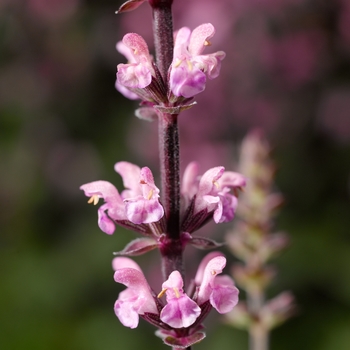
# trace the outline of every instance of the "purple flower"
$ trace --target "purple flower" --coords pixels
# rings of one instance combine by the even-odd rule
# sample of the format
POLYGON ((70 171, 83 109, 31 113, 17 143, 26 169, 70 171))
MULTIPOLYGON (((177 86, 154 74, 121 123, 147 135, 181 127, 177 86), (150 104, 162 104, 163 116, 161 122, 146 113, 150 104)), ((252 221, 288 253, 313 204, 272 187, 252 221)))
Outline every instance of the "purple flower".
POLYGON ((238 202, 236 196, 230 193, 230 189, 237 190, 245 186, 246 182, 245 177, 238 173, 227 171, 222 166, 209 169, 201 176, 198 175, 198 164, 192 161, 187 167, 185 171, 181 190, 186 202, 188 202, 195 197, 194 214, 195 214, 205 209, 209 212, 213 212, 213 218, 216 223, 228 222, 232 220, 234 217, 238 202))
POLYGON ((224 51, 219 51, 213 54, 201 55, 205 47, 210 45, 210 40, 213 36, 216 30, 212 24, 209 23, 200 25, 191 32, 189 28, 185 27, 181 28, 176 34, 174 48, 174 54, 170 74, 170 88, 174 95, 189 98, 201 92, 205 89, 206 77, 213 79, 219 75, 221 63, 225 56, 224 51))
POLYGON ((196 320, 200 314, 201 310, 199 306, 183 292, 183 281, 181 275, 178 271, 173 271, 170 275, 167 281, 164 282, 162 286, 162 291, 160 294, 160 296, 166 293, 167 304, 162 310, 160 315, 160 319, 165 323, 174 328, 179 328, 188 327, 192 325, 196 320))
POLYGON ((158 199, 159 197, 159 189, 155 186, 153 177, 149 168, 145 167, 140 169, 138 166, 127 162, 119 162, 115 164, 115 170, 122 176, 124 185, 127 188, 120 194, 114 185, 106 181, 97 181, 82 185, 80 188, 84 191, 86 196, 91 197, 89 203, 97 204, 100 198, 103 198, 105 202, 98 210, 98 224, 102 231, 108 234, 112 234, 115 230, 115 225, 114 221, 124 221, 128 220, 134 224, 145 224, 159 221, 164 216, 164 210, 158 199))
POLYGON ((199 306, 209 300, 211 305, 220 313, 222 314, 230 312, 238 302, 238 296, 239 292, 230 276, 226 275, 216 276, 221 273, 226 264, 226 257, 217 254, 221 253, 214 252, 207 255, 204 259, 198 270, 195 282, 199 286, 196 301, 199 306))
MULTIPOLYGON (((125 95, 125 92, 130 88, 144 88, 150 84, 152 80, 152 75, 155 75, 152 59, 149 53, 147 44, 141 36, 135 33, 128 33, 123 38, 122 42, 119 42, 116 47, 118 51, 126 57, 129 63, 125 64, 119 64, 117 67, 117 79, 116 86, 119 91, 125 95)), ((131 93, 132 97, 130 98, 136 98, 137 94, 131 93)))
POLYGON ((113 260, 113 266, 116 270, 114 276, 116 282, 124 284, 127 288, 119 294, 119 296, 114 306, 115 314, 123 325, 127 327, 134 328, 138 327, 139 316, 148 313, 158 314, 158 310, 150 288, 140 268, 135 262, 128 258, 122 257, 118 257, 113 260))

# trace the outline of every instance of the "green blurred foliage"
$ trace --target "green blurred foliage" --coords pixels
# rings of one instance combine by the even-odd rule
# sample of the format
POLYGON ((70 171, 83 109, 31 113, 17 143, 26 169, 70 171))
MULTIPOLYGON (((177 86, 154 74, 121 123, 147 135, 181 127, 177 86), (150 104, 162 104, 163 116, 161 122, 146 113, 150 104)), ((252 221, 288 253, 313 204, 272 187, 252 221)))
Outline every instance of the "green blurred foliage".
MULTIPOLYGON (((121 38, 120 19, 113 14, 119 4, 109 1, 64 1, 52 12, 29 5, 41 1, 19 1, 3 1, 0 5, 0 230, 0 347, 7 350, 32 349, 102 350, 117 349, 164 348, 160 339, 153 337, 154 328, 141 321, 138 330, 125 329, 114 315, 113 305, 122 286, 115 285, 111 266, 112 252, 121 250, 134 234, 119 228, 114 236, 108 236, 98 230, 96 208, 86 205, 86 199, 79 190, 80 184, 102 178, 121 186, 121 181, 113 171, 113 164, 118 160, 134 161, 143 157, 128 150, 127 141, 134 104, 120 96, 114 89, 115 67, 122 59, 115 49, 115 42, 121 38)), ((270 296, 284 290, 291 290, 296 296, 298 311, 296 316, 272 333, 271 349, 346 350, 350 347, 350 207, 349 200, 350 140, 340 142, 314 127, 311 122, 305 124, 293 139, 287 138, 288 128, 271 137, 275 140, 274 158, 278 166, 276 184, 286 199, 286 203, 277 220, 276 227, 290 233, 291 245, 287 252, 275 260, 280 274, 270 296)), ((195 349, 247 350, 247 335, 220 323, 217 316, 212 315, 207 321, 208 337, 195 349)), ((150 271, 154 268, 145 262, 148 256, 137 259, 150 271)), ((349 64, 341 63, 342 71, 348 72, 349 64)), ((155 254, 150 255, 154 261, 159 257, 155 254)), ((242 135, 237 135, 236 144, 242 135)))

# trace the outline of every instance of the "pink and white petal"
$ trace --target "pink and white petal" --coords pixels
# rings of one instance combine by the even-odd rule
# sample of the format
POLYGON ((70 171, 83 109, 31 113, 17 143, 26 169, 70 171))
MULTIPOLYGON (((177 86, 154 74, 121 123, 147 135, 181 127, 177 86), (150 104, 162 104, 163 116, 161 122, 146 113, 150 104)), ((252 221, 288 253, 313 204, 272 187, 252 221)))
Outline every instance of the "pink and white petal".
POLYGON ((112 266, 114 271, 125 268, 132 268, 141 272, 142 274, 142 271, 139 265, 133 260, 129 258, 125 257, 117 257, 112 260, 112 266))
POLYGON ((227 275, 215 277, 214 287, 211 294, 210 298, 210 302, 213 307, 221 314, 227 313, 231 311, 236 306, 238 302, 239 291, 234 285, 234 281, 227 275))
POLYGON ((162 288, 163 290, 167 290, 167 299, 175 298, 174 288, 176 288, 181 295, 183 294, 183 280, 181 275, 179 271, 175 270, 169 275, 168 279, 164 282, 163 281, 162 288))
POLYGON ((122 42, 129 48, 136 62, 140 62, 140 57, 147 57, 150 61, 150 58, 148 46, 144 39, 138 34, 134 33, 129 33, 125 35, 124 36, 122 42))
POLYGON ((125 201, 125 205, 126 215, 129 221, 133 222, 135 224, 148 223, 157 222, 162 218, 164 214, 164 210, 158 200, 154 199, 147 200, 140 196, 138 198, 125 201))
POLYGON ((193 30, 190 38, 189 45, 189 51, 191 55, 192 56, 196 56, 201 54, 206 46, 210 45, 208 42, 213 36, 215 34, 215 30, 214 26, 210 23, 206 23, 199 26, 193 30))
POLYGON ((138 79, 135 73, 135 67, 139 64, 135 63, 130 63, 132 64, 118 64, 117 69, 117 73, 116 75, 118 83, 128 88, 136 88, 138 85, 138 79))
POLYGON ((199 286, 202 282, 204 274, 205 269, 209 262, 209 261, 218 256, 223 256, 223 253, 222 253, 218 251, 214 251, 209 253, 202 259, 202 260, 197 270, 197 272, 194 280, 196 285, 198 285, 199 286))
MULTIPOLYGON (((225 196, 221 197, 221 203, 222 209, 220 215, 218 212, 216 219, 215 218, 215 211, 214 214, 214 221, 217 223, 229 222, 233 220, 238 204, 238 198, 230 194, 225 194, 225 196), (217 219, 218 221, 215 220, 217 219)), ((220 208, 218 207, 217 211, 220 208)))
POLYGON ((120 53, 125 56, 129 64, 130 63, 136 63, 131 51, 129 47, 125 45, 122 41, 118 41, 116 45, 116 50, 120 53))
POLYGON ((159 190, 155 185, 153 176, 151 170, 147 167, 143 167, 140 172, 140 182, 142 190, 143 196, 143 197, 147 199, 151 199, 151 198, 155 199, 159 197, 159 190))
POLYGON ((81 186, 80 185, 80 189, 84 191, 85 195, 89 197, 96 195, 100 198, 102 198, 106 201, 110 200, 111 199, 115 199, 113 200, 120 198, 119 192, 118 191, 115 187, 114 185, 109 182, 105 181, 93 181, 95 182, 88 183, 81 186))
POLYGON ((222 51, 213 54, 203 55, 202 55, 194 57, 193 60, 194 65, 206 73, 209 79, 213 79, 217 77, 219 75, 221 67, 221 60, 227 55, 222 51))
POLYGON ((120 293, 125 293, 122 295, 127 295, 131 296, 135 293, 138 297, 135 301, 139 314, 142 314, 146 312, 157 313, 158 311, 154 300, 149 286, 142 272, 137 269, 131 268, 123 268, 115 271, 114 275, 114 279, 116 282, 124 284, 128 289, 120 293))
MULTIPOLYGON (((221 200, 219 200, 217 206, 217 207, 214 212, 213 217, 215 223, 222 223, 223 211, 223 205, 221 200)), ((217 198, 219 198, 218 196, 217 198)))
POLYGON ((181 185, 181 192, 186 198, 191 199, 196 193, 198 189, 198 185, 199 181, 198 179, 199 171, 199 166, 197 162, 190 162, 185 169, 182 180, 181 185))
POLYGON ((163 308, 160 315, 160 319, 165 323, 174 328, 179 328, 188 327, 192 325, 196 320, 200 314, 201 310, 199 306, 191 299, 187 295, 183 294, 180 298, 175 298, 170 300, 167 305, 163 308))
POLYGON ((204 73, 200 70, 194 66, 188 66, 187 61, 183 61, 179 66, 173 66, 171 70, 170 77, 170 87, 172 92, 177 96, 182 96, 188 98, 192 97, 201 92, 205 90, 206 77, 204 73))
POLYGON ((239 173, 230 171, 225 171, 222 176, 218 181, 220 185, 221 188, 228 187, 244 187, 246 184, 246 177, 239 173))
POLYGON ((107 204, 102 205, 98 210, 98 225, 102 231, 108 234, 113 234, 115 230, 115 226, 114 222, 110 219, 106 213, 106 209, 107 211, 109 207, 109 204, 105 203, 107 204))
POLYGON ((210 260, 207 265, 204 271, 203 278, 202 282, 199 288, 197 300, 197 303, 200 305, 209 300, 212 289, 214 284, 214 280, 217 274, 221 273, 226 264, 226 258, 223 256, 217 256, 210 260))
POLYGON ((131 87, 142 89, 146 87, 151 84, 152 78, 152 74, 148 66, 142 64, 138 64, 138 65, 134 67, 134 73, 137 79, 137 85, 131 87))
POLYGON ((179 59, 183 60, 183 56, 184 56, 189 58, 189 54, 187 49, 189 41, 191 34, 191 30, 187 27, 183 27, 177 31, 175 36, 174 49, 173 58, 174 56, 173 65, 179 59))
POLYGON ((215 167, 208 170, 203 174, 200 180, 199 186, 198 195, 203 196, 208 194, 212 194, 212 192, 217 193, 218 191, 218 186, 217 182, 219 178, 224 174, 225 168, 221 166, 217 167, 215 167))
POLYGON ((123 191, 122 195, 124 199, 129 197, 133 197, 141 194, 140 185, 140 167, 134 164, 125 161, 121 161, 116 163, 114 167, 115 171, 121 175, 123 182, 124 187, 129 191, 123 191))
POLYGON ((133 308, 133 304, 132 301, 127 302, 118 299, 115 303, 114 308, 115 313, 118 318, 122 324, 126 327, 133 329, 137 327, 139 322, 139 315, 137 311, 133 308))

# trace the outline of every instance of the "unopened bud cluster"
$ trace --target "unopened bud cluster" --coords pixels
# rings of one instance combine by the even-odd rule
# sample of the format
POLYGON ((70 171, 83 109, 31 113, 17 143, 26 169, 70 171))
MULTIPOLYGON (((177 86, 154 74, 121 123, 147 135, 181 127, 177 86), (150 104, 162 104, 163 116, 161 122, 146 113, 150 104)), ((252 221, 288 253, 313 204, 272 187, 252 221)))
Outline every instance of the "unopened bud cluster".
POLYGON ((268 301, 264 300, 265 291, 270 285, 276 273, 275 268, 266 264, 285 248, 288 243, 288 236, 284 233, 271 233, 273 226, 273 220, 277 208, 282 204, 282 195, 273 191, 275 168, 270 156, 270 147, 260 131, 253 131, 244 140, 241 148, 240 169, 247 177, 247 187, 240 197, 239 215, 241 220, 235 226, 234 230, 226 236, 227 243, 234 256, 238 257, 243 262, 233 266, 232 274, 238 285, 247 292, 248 303, 242 302, 227 316, 228 322, 240 328, 250 329, 255 326, 267 332, 288 318, 293 310, 293 297, 289 292, 285 292, 273 299, 268 301))

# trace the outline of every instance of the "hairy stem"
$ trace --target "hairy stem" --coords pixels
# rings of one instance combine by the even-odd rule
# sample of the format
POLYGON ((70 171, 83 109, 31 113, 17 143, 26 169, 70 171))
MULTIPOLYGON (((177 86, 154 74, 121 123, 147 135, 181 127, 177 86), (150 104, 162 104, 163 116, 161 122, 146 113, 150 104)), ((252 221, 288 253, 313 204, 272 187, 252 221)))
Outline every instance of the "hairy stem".
POLYGON ((153 9, 153 29, 154 39, 156 58, 157 66, 166 85, 167 82, 167 74, 173 58, 173 32, 172 13, 171 8, 172 4, 172 0, 150 0, 149 2, 153 9))
POLYGON ((160 161, 162 185, 162 196, 161 200, 164 208, 167 221, 166 228, 166 238, 161 249, 161 253, 163 258, 163 270, 164 278, 167 278, 172 271, 177 270, 183 274, 182 255, 182 245, 180 239, 180 186, 179 163, 179 143, 178 134, 177 115, 163 115, 159 116, 159 141, 160 161))
MULTIPOLYGON (((177 270, 183 274, 182 252, 182 247, 180 239, 180 186, 179 163, 179 142, 177 118, 177 114, 163 113, 159 112, 159 150, 160 156, 162 205, 163 205, 167 222, 166 225, 166 238, 163 242, 161 247, 163 274, 166 280, 172 271, 177 270)), ((153 30, 157 65, 163 80, 167 85, 167 79, 168 71, 173 59, 173 35, 172 14, 171 10, 172 0, 148 0, 153 10, 153 30)))

